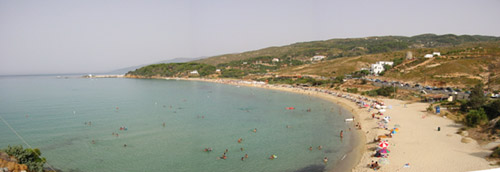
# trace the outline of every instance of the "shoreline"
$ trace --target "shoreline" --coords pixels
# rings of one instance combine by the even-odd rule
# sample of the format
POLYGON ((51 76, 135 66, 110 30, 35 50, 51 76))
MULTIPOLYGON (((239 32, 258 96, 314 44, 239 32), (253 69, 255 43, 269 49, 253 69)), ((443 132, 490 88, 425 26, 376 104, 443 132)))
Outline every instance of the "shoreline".
MULTIPOLYGON (((332 95, 311 90, 305 90, 297 88, 292 88, 282 87, 274 85, 264 84, 256 82, 245 81, 233 79, 213 79, 191 78, 181 78, 161 77, 159 78, 131 78, 134 79, 158 79, 173 80, 194 81, 209 82, 222 84, 260 88, 279 91, 287 92, 297 94, 312 96, 325 100, 339 106, 341 108, 342 108, 357 119, 362 119, 358 112, 357 106, 347 99, 341 97, 337 97, 332 95)), ((360 163, 363 153, 367 150, 363 149, 363 145, 366 141, 366 136, 363 134, 364 130, 353 129, 353 131, 348 132, 351 136, 350 143, 354 143, 356 145, 351 145, 350 149, 343 155, 343 158, 337 161, 333 169, 329 169, 330 172, 336 172, 351 171, 360 163)), ((345 124, 354 128, 355 121, 352 122, 345 124)))
MULTIPOLYGON (((391 118, 388 128, 396 124, 401 125, 400 131, 391 138, 384 138, 389 140, 391 153, 387 159, 390 160, 390 164, 384 164, 378 171, 469 171, 490 169, 500 167, 491 163, 485 159, 493 151, 485 147, 481 147, 475 140, 465 143, 461 140, 468 137, 457 134, 462 125, 444 117, 428 114, 425 109, 430 105, 428 103, 412 102, 407 102, 400 100, 380 98, 388 107, 386 112, 383 112, 384 116, 390 116, 391 118), (442 128, 437 131, 437 127, 442 128)), ((363 126, 361 130, 354 129, 355 132, 349 132, 353 136, 350 143, 355 143, 342 159, 337 162, 334 169, 329 169, 329 171, 375 171, 366 166, 379 158, 372 157, 374 150, 377 146, 371 139, 378 137, 380 135, 389 134, 388 130, 380 129, 376 122, 378 121, 372 118, 371 113, 375 113, 376 109, 370 113, 366 108, 361 108, 356 104, 356 100, 363 98, 368 101, 374 101, 375 99, 349 93, 313 88, 298 88, 285 85, 269 85, 262 82, 237 80, 238 79, 216 79, 194 78, 174 78, 157 77, 148 79, 165 79, 209 82, 241 86, 254 87, 309 95, 329 101, 347 110, 357 119, 346 125, 353 125, 358 122, 363 126)), ((139 77, 129 77, 125 76, 125 78, 141 78, 139 77)))

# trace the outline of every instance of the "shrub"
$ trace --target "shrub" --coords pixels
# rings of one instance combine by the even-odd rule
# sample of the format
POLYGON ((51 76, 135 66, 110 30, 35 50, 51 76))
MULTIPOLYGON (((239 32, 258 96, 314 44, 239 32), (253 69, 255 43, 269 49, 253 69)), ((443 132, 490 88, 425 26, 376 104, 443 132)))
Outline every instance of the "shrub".
POLYGON ((487 116, 483 109, 482 108, 478 110, 470 110, 468 114, 466 115, 465 120, 466 125, 470 127, 474 127, 478 125, 482 124, 488 120, 487 116))
POLYGON ((490 156, 490 157, 495 158, 500 158, 500 147, 496 147, 490 156))
POLYGON ((358 93, 358 89, 356 88, 347 88, 347 90, 346 91, 350 93, 358 93))
POLYGON ((499 116, 500 116, 500 100, 496 100, 484 106, 483 107, 489 119, 493 119, 499 116))
POLYGON ((40 157, 41 153, 39 149, 35 148, 36 149, 23 149, 23 147, 19 145, 20 146, 8 146, 8 148, 4 150, 2 150, 8 154, 8 155, 16 157, 16 158, 20 164, 24 164, 28 166, 29 171, 38 172, 42 172, 43 170, 43 165, 45 164, 46 160, 45 158, 40 157))

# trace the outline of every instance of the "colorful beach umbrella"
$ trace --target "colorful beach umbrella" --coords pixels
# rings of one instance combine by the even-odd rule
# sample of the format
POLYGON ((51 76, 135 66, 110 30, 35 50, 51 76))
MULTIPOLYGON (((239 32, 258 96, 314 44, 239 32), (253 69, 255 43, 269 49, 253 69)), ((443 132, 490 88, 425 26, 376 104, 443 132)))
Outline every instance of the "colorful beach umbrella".
POLYGON ((377 151, 380 153, 385 154, 390 153, 390 150, 386 149, 388 148, 384 148, 377 151))
POLYGON ((384 141, 380 141, 378 145, 380 145, 378 146, 382 148, 386 148, 390 145, 389 144, 387 141, 383 140, 384 141))

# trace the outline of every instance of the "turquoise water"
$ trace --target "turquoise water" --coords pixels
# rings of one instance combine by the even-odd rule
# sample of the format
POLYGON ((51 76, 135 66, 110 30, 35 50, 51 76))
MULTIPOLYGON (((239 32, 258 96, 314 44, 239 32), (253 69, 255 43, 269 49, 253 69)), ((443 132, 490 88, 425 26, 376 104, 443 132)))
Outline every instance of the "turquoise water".
MULTIPOLYGON (((342 142, 338 136, 340 130, 346 131, 348 126, 343 122, 344 116, 338 114, 339 106, 315 97, 271 90, 203 82, 164 80, 130 79, 119 78, 91 79, 72 77, 68 79, 59 79, 54 76, 0 77, 0 115, 30 144, 41 149, 42 155, 48 159, 49 164, 64 171, 297 171, 305 169, 315 171, 335 168, 335 162, 348 151, 351 135, 345 134, 342 142), (218 159, 223 153, 228 148, 227 160, 218 159), (208 153, 202 150, 208 146, 214 150, 208 153), (272 160, 267 158, 275 153, 279 158, 272 160), (322 160, 325 156, 331 160, 325 165, 322 160), (241 162, 241 159, 246 153, 250 157, 241 162), (285 110, 292 105, 296 110, 285 110), (122 126, 127 127, 127 131, 119 130, 122 126), (306 108, 311 108, 313 112, 306 112, 306 108), (320 145, 324 146, 322 150, 316 149, 320 145), (239 138, 243 139, 242 143, 236 142, 239 138), (314 147, 313 151, 307 150, 310 146, 314 147), (257 127, 257 133, 251 132, 257 127), (118 137, 111 133, 119 133, 118 137)), ((4 123, 0 123, 0 147, 4 148, 8 145, 19 145, 23 143, 4 123)))

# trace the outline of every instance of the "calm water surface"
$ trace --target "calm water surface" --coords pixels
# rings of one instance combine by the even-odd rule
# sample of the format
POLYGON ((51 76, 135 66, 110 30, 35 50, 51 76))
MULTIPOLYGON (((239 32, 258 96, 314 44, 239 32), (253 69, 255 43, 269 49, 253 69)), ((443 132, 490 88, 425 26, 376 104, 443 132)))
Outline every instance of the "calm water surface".
MULTIPOLYGON (((22 77, 0 77, 0 114, 30 144, 41 149, 43 155, 53 167, 66 171, 297 171, 305 169, 315 171, 334 168, 335 162, 348 151, 350 135, 346 134, 342 142, 338 136, 340 130, 346 131, 348 127, 342 120, 347 117, 339 114, 339 106, 318 98, 258 88, 253 88, 203 82, 112 78, 106 79, 91 79, 72 77, 66 79, 53 76, 24 76, 22 77), (228 148, 227 160, 218 159, 223 153, 228 148), (322 161, 326 155, 331 161, 325 165, 322 161), (212 152, 208 153, 202 150, 208 147, 214 148, 212 152), (277 159, 271 160, 267 158, 273 154, 278 155, 277 159), (246 153, 250 157, 242 161, 241 159, 246 153), (295 107, 295 110, 286 110, 285 107, 295 107), (311 108, 313 112, 306 112, 306 108, 311 108), (322 150, 316 149, 320 145, 324 146, 322 150), (242 143, 236 142, 239 138, 243 139, 242 143), (310 146, 314 147, 313 151, 307 150, 310 146), (251 132, 257 127, 257 133, 251 132), (126 131, 119 129, 126 126, 126 131)), ((4 123, 0 123, 0 147, 4 148, 8 145, 19 145, 24 144, 4 123)))

